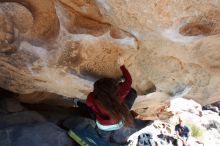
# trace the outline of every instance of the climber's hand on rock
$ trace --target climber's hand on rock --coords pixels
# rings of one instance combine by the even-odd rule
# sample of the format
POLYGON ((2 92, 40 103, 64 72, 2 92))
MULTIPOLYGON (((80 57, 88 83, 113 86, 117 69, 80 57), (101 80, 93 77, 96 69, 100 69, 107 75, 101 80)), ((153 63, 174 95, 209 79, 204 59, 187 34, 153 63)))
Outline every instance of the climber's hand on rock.
POLYGON ((124 65, 124 58, 120 56, 117 61, 117 62, 120 66, 124 65))

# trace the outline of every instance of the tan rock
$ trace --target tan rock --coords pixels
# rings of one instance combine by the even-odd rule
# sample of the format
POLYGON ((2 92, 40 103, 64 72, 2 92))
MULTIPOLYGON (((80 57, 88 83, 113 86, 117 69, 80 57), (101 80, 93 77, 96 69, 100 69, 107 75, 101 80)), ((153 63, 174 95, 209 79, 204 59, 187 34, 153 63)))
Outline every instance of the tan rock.
POLYGON ((192 22, 191 22, 180 28, 180 33, 184 35, 194 36, 197 35, 204 35, 206 36, 218 34, 220 33, 220 21, 219 23, 220 17, 220 10, 216 8, 215 10, 211 10, 204 14, 195 18, 192 18, 192 22))
MULTIPOLYGON (((119 68, 115 63, 119 56, 125 57, 125 64, 132 76, 133 80, 132 86, 136 89, 143 99, 143 102, 134 103, 142 108, 136 109, 139 114, 149 118, 167 117, 169 114, 164 110, 171 97, 173 97, 190 87, 190 91, 183 97, 193 99, 202 104, 206 104, 220 100, 220 96, 219 41, 219 8, 220 2, 215 0, 206 0, 202 1, 192 0, 185 1, 167 0, 140 0, 136 1, 132 0, 61 0, 57 1, 51 0, 43 0, 39 1, 33 0, 0 0, 0 86, 15 92, 25 94, 36 92, 49 92, 70 97, 77 97, 85 99, 87 94, 91 91, 93 82, 99 78, 104 76, 118 78, 121 74, 119 68), (166 95, 157 95, 150 97, 143 95, 153 91, 166 95)), ((33 102, 38 101, 33 98, 33 102)))
POLYGON ((21 0, 23 1, 17 0, 1 0, 1 2, 15 2, 20 4, 27 8, 31 13, 34 19, 33 20, 33 25, 28 32, 23 35, 23 37, 27 40, 34 42, 38 42, 38 43, 42 41, 51 41, 55 39, 59 33, 59 22, 58 18, 56 14, 55 8, 54 1, 50 0, 48 1, 40 0, 42 1, 28 0, 21 0))
POLYGON ((171 112, 167 112, 166 109, 169 107, 170 103, 170 96, 164 93, 160 92, 154 92, 145 96, 138 96, 136 100, 135 101, 134 105, 132 106, 132 110, 133 110, 138 114, 140 118, 147 120, 165 119, 170 117, 172 114, 171 112))

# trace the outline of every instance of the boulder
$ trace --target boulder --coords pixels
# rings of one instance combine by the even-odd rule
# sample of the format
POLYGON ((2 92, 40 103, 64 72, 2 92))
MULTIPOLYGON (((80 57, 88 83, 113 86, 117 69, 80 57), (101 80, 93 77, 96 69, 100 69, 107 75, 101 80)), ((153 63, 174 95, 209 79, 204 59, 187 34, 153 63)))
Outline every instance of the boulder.
POLYGON ((12 112, 10 113, 16 112, 20 112, 24 110, 25 108, 21 105, 19 101, 14 98, 9 98, 11 97, 6 98, 2 98, 1 96, 0 101, 0 109, 5 112, 12 112))
MULTIPOLYGON (((107 77, 117 78, 121 76, 120 68, 116 64, 117 60, 121 55, 125 60, 125 65, 131 73, 133 80, 132 88, 135 88, 140 96, 146 97, 145 107, 141 106, 143 111, 153 105, 149 105, 154 102, 154 105, 160 105, 160 107, 152 108, 151 112, 161 115, 160 117, 165 117, 163 101, 171 100, 174 95, 188 88, 192 89, 186 94, 186 98, 193 99, 203 105, 210 104, 220 100, 220 69, 219 58, 220 54, 219 47, 220 30, 219 15, 220 11, 219 6, 219 1, 213 0, 205 0, 201 1, 195 0, 180 1, 172 0, 141 0, 137 1, 127 0, 56 0, 42 0, 38 1, 34 0, 0 0, 0 87, 7 89, 20 94, 32 94, 45 92, 55 93, 69 98, 78 97, 84 100, 88 93, 92 91, 94 81, 104 76, 107 77), (171 96, 149 100, 145 94, 152 89, 171 96)), ((27 102, 41 102, 41 99, 28 99, 27 102)), ((31 96, 23 96, 22 101, 31 96)))
POLYGON ((220 113, 219 108, 218 107, 211 104, 203 106, 203 110, 210 110, 214 112, 220 113))
POLYGON ((1 114, 0 117, 1 117, 0 126, 1 128, 5 128, 18 125, 21 124, 35 123, 40 122, 45 122, 47 121, 43 116, 36 112, 32 111, 26 111, 22 112, 6 114, 1 114))
POLYGON ((1 128, 0 133, 0 145, 5 146, 54 146, 72 146, 74 145, 71 139, 68 137, 66 132, 55 125, 51 123, 47 122, 38 122, 40 123, 28 124, 21 124, 6 128, 1 128))
POLYGON ((187 112, 192 113, 199 116, 202 116, 202 106, 198 103, 192 100, 181 98, 175 98, 177 99, 173 99, 171 102, 171 106, 170 104, 169 110, 173 112, 172 113, 176 114, 180 114, 184 112, 187 112))

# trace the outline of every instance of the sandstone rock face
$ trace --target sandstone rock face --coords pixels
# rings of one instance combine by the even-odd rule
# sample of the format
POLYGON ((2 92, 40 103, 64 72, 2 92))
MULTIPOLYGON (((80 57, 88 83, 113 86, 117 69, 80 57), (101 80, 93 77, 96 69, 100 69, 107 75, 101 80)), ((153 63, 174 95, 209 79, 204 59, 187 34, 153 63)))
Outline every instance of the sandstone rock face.
POLYGON ((119 0, 37 0, 0 0, 0 86, 15 92, 25 94, 41 91, 51 92, 70 97, 76 97, 85 98, 87 93, 92 90, 92 84, 100 76, 117 77, 121 76, 119 68, 116 64, 116 61, 119 56, 125 57, 125 63, 133 78, 133 86, 141 95, 156 87, 156 91, 167 94, 168 98, 159 100, 152 98, 146 99, 145 108, 150 107, 149 103, 160 105, 169 102, 170 98, 183 91, 187 88, 191 89, 184 97, 191 98, 202 104, 207 104, 220 100, 220 40, 220 0, 206 0, 202 1, 194 0, 183 1, 167 0, 119 0))

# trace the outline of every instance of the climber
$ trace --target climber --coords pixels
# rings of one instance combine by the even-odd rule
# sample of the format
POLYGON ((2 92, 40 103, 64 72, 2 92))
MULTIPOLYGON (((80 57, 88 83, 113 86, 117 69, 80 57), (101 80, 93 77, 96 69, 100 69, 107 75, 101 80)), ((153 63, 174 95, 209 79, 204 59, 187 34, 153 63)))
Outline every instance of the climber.
MULTIPOLYGON (((123 66, 124 62, 123 58, 119 58, 117 61, 123 74, 124 81, 117 81, 116 79, 108 78, 104 78, 100 79, 94 83, 94 88, 93 92, 89 93, 86 102, 86 106, 88 106, 95 114, 96 129, 98 133, 101 137, 107 141, 114 142, 114 143, 123 144, 127 143, 127 138, 132 134, 137 131, 133 123, 133 118, 129 110, 131 107, 134 101, 137 96, 137 94, 135 90, 131 88, 132 80, 130 74, 124 65, 123 66)), ((82 101, 75 99, 76 103, 78 106, 82 105, 82 101)))
POLYGON ((181 117, 179 117, 179 125, 178 123, 175 127, 175 131, 177 136, 177 145, 180 146, 188 146, 188 140, 190 135, 190 131, 189 127, 185 125, 181 117))

